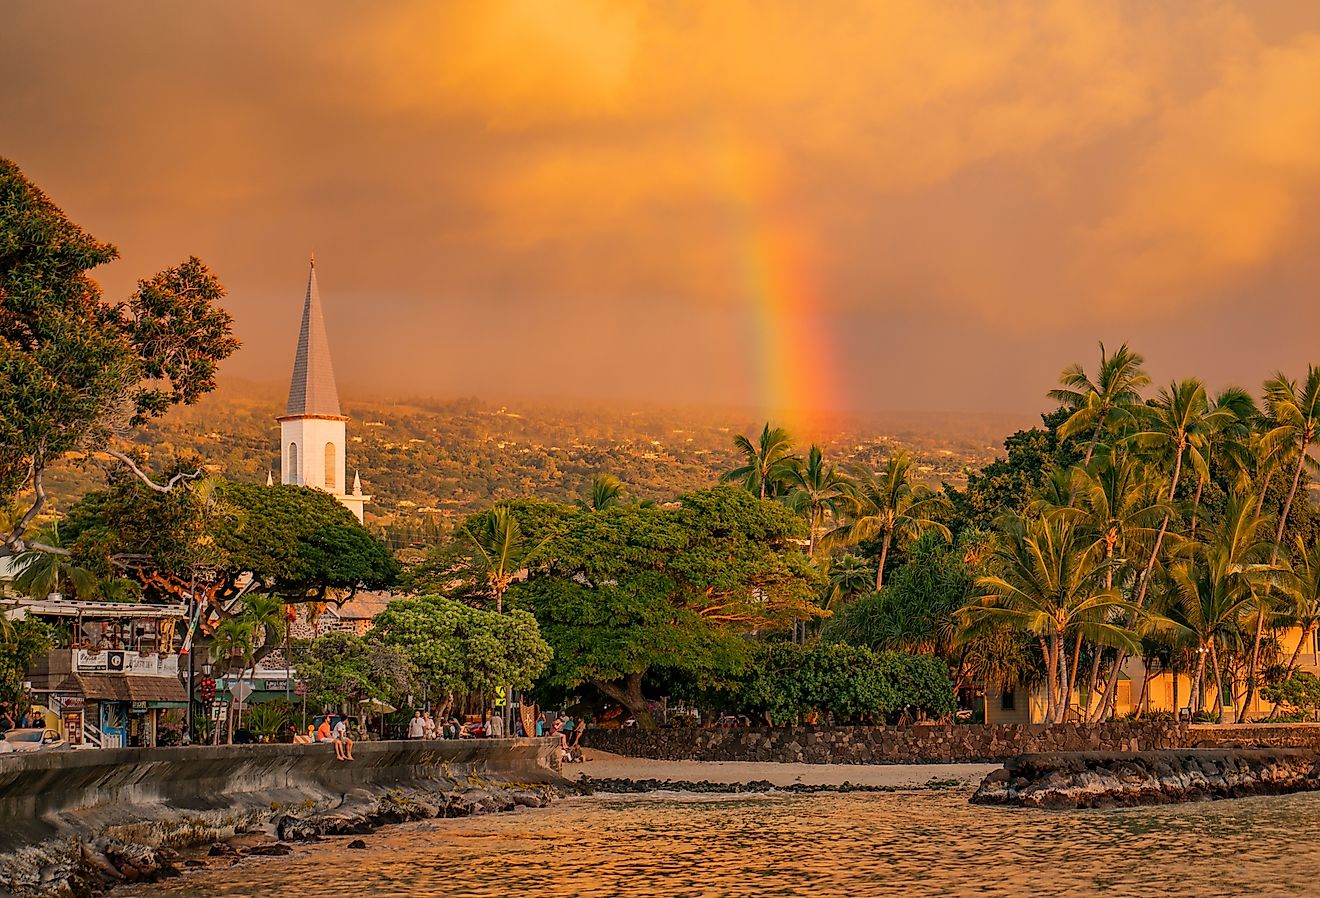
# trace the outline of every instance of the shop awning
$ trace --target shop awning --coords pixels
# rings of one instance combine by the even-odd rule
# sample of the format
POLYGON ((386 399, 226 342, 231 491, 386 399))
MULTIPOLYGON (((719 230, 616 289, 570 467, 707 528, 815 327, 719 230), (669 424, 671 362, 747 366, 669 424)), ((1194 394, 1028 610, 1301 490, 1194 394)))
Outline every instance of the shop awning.
POLYGON ((179 680, 173 677, 96 674, 73 674, 60 683, 52 692, 80 694, 88 699, 130 702, 188 702, 187 691, 179 680))

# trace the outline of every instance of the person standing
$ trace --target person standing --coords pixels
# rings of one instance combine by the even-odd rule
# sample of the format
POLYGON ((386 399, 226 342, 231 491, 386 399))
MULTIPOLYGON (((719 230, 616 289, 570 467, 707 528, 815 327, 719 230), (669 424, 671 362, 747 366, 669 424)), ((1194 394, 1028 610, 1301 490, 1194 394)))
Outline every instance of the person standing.
POLYGON ((496 738, 503 738, 503 719, 495 708, 489 713, 486 726, 485 733, 487 737, 496 738))
POLYGON ((427 711, 423 716, 423 722, 424 726, 423 733, 423 738, 429 740, 435 739, 437 734, 435 722, 431 712, 427 711))
POLYGON ((423 718, 422 711, 416 710, 413 718, 409 721, 407 734, 409 739, 423 739, 425 730, 425 722, 423 718))

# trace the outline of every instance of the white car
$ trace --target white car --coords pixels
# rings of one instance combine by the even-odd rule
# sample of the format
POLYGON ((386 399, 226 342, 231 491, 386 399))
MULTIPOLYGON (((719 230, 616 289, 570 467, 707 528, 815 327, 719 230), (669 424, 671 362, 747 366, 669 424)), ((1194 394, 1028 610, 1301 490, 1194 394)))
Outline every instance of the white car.
POLYGON ((33 729, 14 729, 7 732, 1 741, 4 747, 0 747, 0 751, 25 752, 62 749, 67 747, 67 742, 56 730, 50 729, 31 728, 33 729))

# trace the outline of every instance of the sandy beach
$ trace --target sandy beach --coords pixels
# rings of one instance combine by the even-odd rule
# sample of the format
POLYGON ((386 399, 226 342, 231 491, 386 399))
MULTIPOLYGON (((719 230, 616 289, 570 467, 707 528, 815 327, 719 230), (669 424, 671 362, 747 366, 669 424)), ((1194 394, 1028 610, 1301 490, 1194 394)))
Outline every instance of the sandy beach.
POLYGON ((571 780, 584 775, 597 779, 646 779, 735 783, 765 780, 782 787, 796 783, 812 785, 836 785, 846 782, 862 785, 899 788, 921 787, 933 780, 959 780, 970 786, 978 784, 986 774, 1001 765, 983 764, 868 765, 744 762, 663 761, 628 757, 587 748, 584 763, 565 765, 564 775, 571 780))

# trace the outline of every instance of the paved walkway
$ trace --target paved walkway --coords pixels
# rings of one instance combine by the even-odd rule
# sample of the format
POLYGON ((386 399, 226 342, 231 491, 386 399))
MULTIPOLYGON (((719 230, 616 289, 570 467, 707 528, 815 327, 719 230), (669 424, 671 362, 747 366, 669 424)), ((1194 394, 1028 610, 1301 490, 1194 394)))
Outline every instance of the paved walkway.
POLYGON ((584 752, 585 762, 564 766, 563 774, 572 780, 583 774, 599 779, 645 779, 703 781, 730 783, 763 780, 782 786, 798 783, 818 785, 837 785, 846 781, 854 784, 906 788, 923 786, 932 780, 958 780, 970 786, 978 784, 985 775, 1001 765, 994 764, 858 765, 834 765, 798 763, 667 761, 633 758, 588 748, 584 752))

